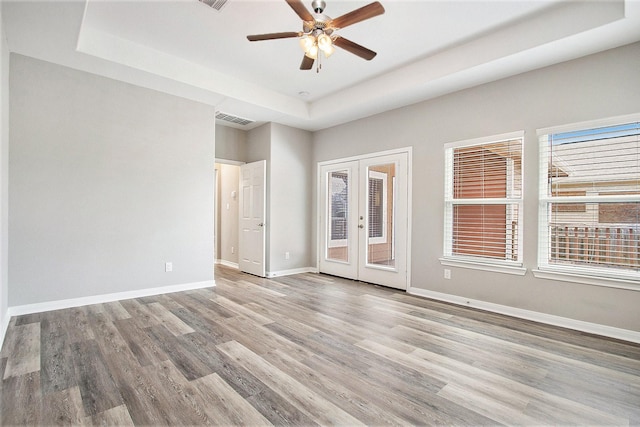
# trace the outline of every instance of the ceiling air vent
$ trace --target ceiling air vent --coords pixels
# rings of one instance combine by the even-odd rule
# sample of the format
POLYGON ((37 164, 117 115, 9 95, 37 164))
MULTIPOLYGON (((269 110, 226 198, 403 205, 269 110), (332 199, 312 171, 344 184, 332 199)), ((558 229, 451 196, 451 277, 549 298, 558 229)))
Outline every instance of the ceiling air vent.
POLYGON ((216 119, 217 119, 244 126, 248 125, 254 122, 253 120, 248 119, 235 116, 221 112, 217 112, 219 113, 216 113, 216 119))
POLYGON ((228 0, 198 0, 201 2, 209 6, 218 11, 220 11, 224 7, 228 0))

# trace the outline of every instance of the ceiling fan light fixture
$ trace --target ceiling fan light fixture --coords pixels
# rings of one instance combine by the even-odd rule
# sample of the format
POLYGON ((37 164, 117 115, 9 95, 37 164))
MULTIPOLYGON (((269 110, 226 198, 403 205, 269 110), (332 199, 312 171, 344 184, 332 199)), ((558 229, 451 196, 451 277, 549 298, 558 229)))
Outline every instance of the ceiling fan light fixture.
POLYGON ((306 56, 312 59, 317 59, 319 50, 328 58, 335 50, 332 38, 323 32, 316 37, 313 35, 305 35, 300 38, 300 44, 305 53, 306 56))
POLYGON ((310 51, 309 50, 316 44, 316 38, 312 35, 305 35, 299 39, 300 43, 300 44, 305 53, 310 51))
POLYGON ((315 44, 308 49, 310 50, 305 51, 305 55, 310 58, 315 60, 318 56, 318 46, 315 44))
POLYGON ((321 48, 322 51, 326 58, 330 57, 335 51, 335 49, 333 45, 331 44, 325 48, 321 48))
POLYGON ((317 39, 317 43, 320 50, 324 52, 330 48, 332 44, 332 42, 331 38, 327 35, 323 33, 323 34, 319 35, 317 39))

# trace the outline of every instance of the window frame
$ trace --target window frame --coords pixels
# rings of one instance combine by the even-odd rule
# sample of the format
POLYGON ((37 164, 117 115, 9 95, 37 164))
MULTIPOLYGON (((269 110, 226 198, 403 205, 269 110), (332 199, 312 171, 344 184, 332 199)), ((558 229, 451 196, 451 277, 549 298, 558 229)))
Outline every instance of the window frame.
POLYGON ((593 195, 589 194, 584 196, 554 196, 549 192, 548 165, 549 159, 548 155, 549 135, 570 132, 582 131, 636 122, 640 122, 640 114, 627 115, 544 128, 537 130, 539 157, 538 161, 539 175, 538 208, 538 253, 537 268, 532 270, 535 277, 539 278, 626 289, 640 290, 640 273, 631 271, 619 270, 612 268, 585 265, 553 264, 549 262, 550 243, 551 239, 547 231, 549 223, 549 210, 552 203, 590 203, 613 202, 621 203, 628 202, 640 202, 640 195, 593 195))
MULTIPOLYGON (((502 134, 448 143, 444 144, 444 219, 443 256, 439 259, 442 265, 451 266, 518 275, 524 275, 527 269, 523 267, 523 233, 524 223, 523 219, 524 207, 524 131, 517 131, 502 134), (519 139, 521 142, 521 147, 520 193, 519 198, 509 194, 509 186, 507 186, 507 195, 503 198, 454 199, 453 195, 454 155, 455 149, 504 142, 519 139), (471 205, 473 204, 481 205, 494 204, 503 204, 507 206, 515 206, 518 210, 516 260, 499 259, 469 255, 458 255, 453 253, 453 234, 454 222, 453 217, 454 205, 471 205)), ((507 171, 511 170, 511 181, 514 181, 513 168, 507 164, 507 171)), ((505 253, 508 249, 508 238, 505 238, 505 253)))

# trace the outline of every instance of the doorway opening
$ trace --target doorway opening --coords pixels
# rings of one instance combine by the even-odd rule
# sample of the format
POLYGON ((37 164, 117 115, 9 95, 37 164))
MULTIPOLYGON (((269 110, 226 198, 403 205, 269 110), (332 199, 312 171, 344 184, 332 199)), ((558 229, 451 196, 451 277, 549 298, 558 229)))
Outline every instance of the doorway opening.
POLYGON ((223 265, 234 268, 238 268, 239 262, 238 254, 239 238, 238 234, 239 226, 239 188, 240 168, 241 162, 222 160, 216 159, 215 168, 215 194, 214 198, 215 202, 214 247, 214 263, 223 265))

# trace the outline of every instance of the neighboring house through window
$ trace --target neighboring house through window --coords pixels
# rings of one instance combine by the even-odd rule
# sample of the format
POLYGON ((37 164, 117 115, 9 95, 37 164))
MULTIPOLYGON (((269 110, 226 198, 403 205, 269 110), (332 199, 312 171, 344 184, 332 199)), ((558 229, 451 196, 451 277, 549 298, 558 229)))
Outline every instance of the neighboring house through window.
POLYGON ((539 270, 568 274, 590 276, 621 281, 640 281, 640 124, 636 115, 632 120, 617 119, 539 131, 540 155, 539 270))

